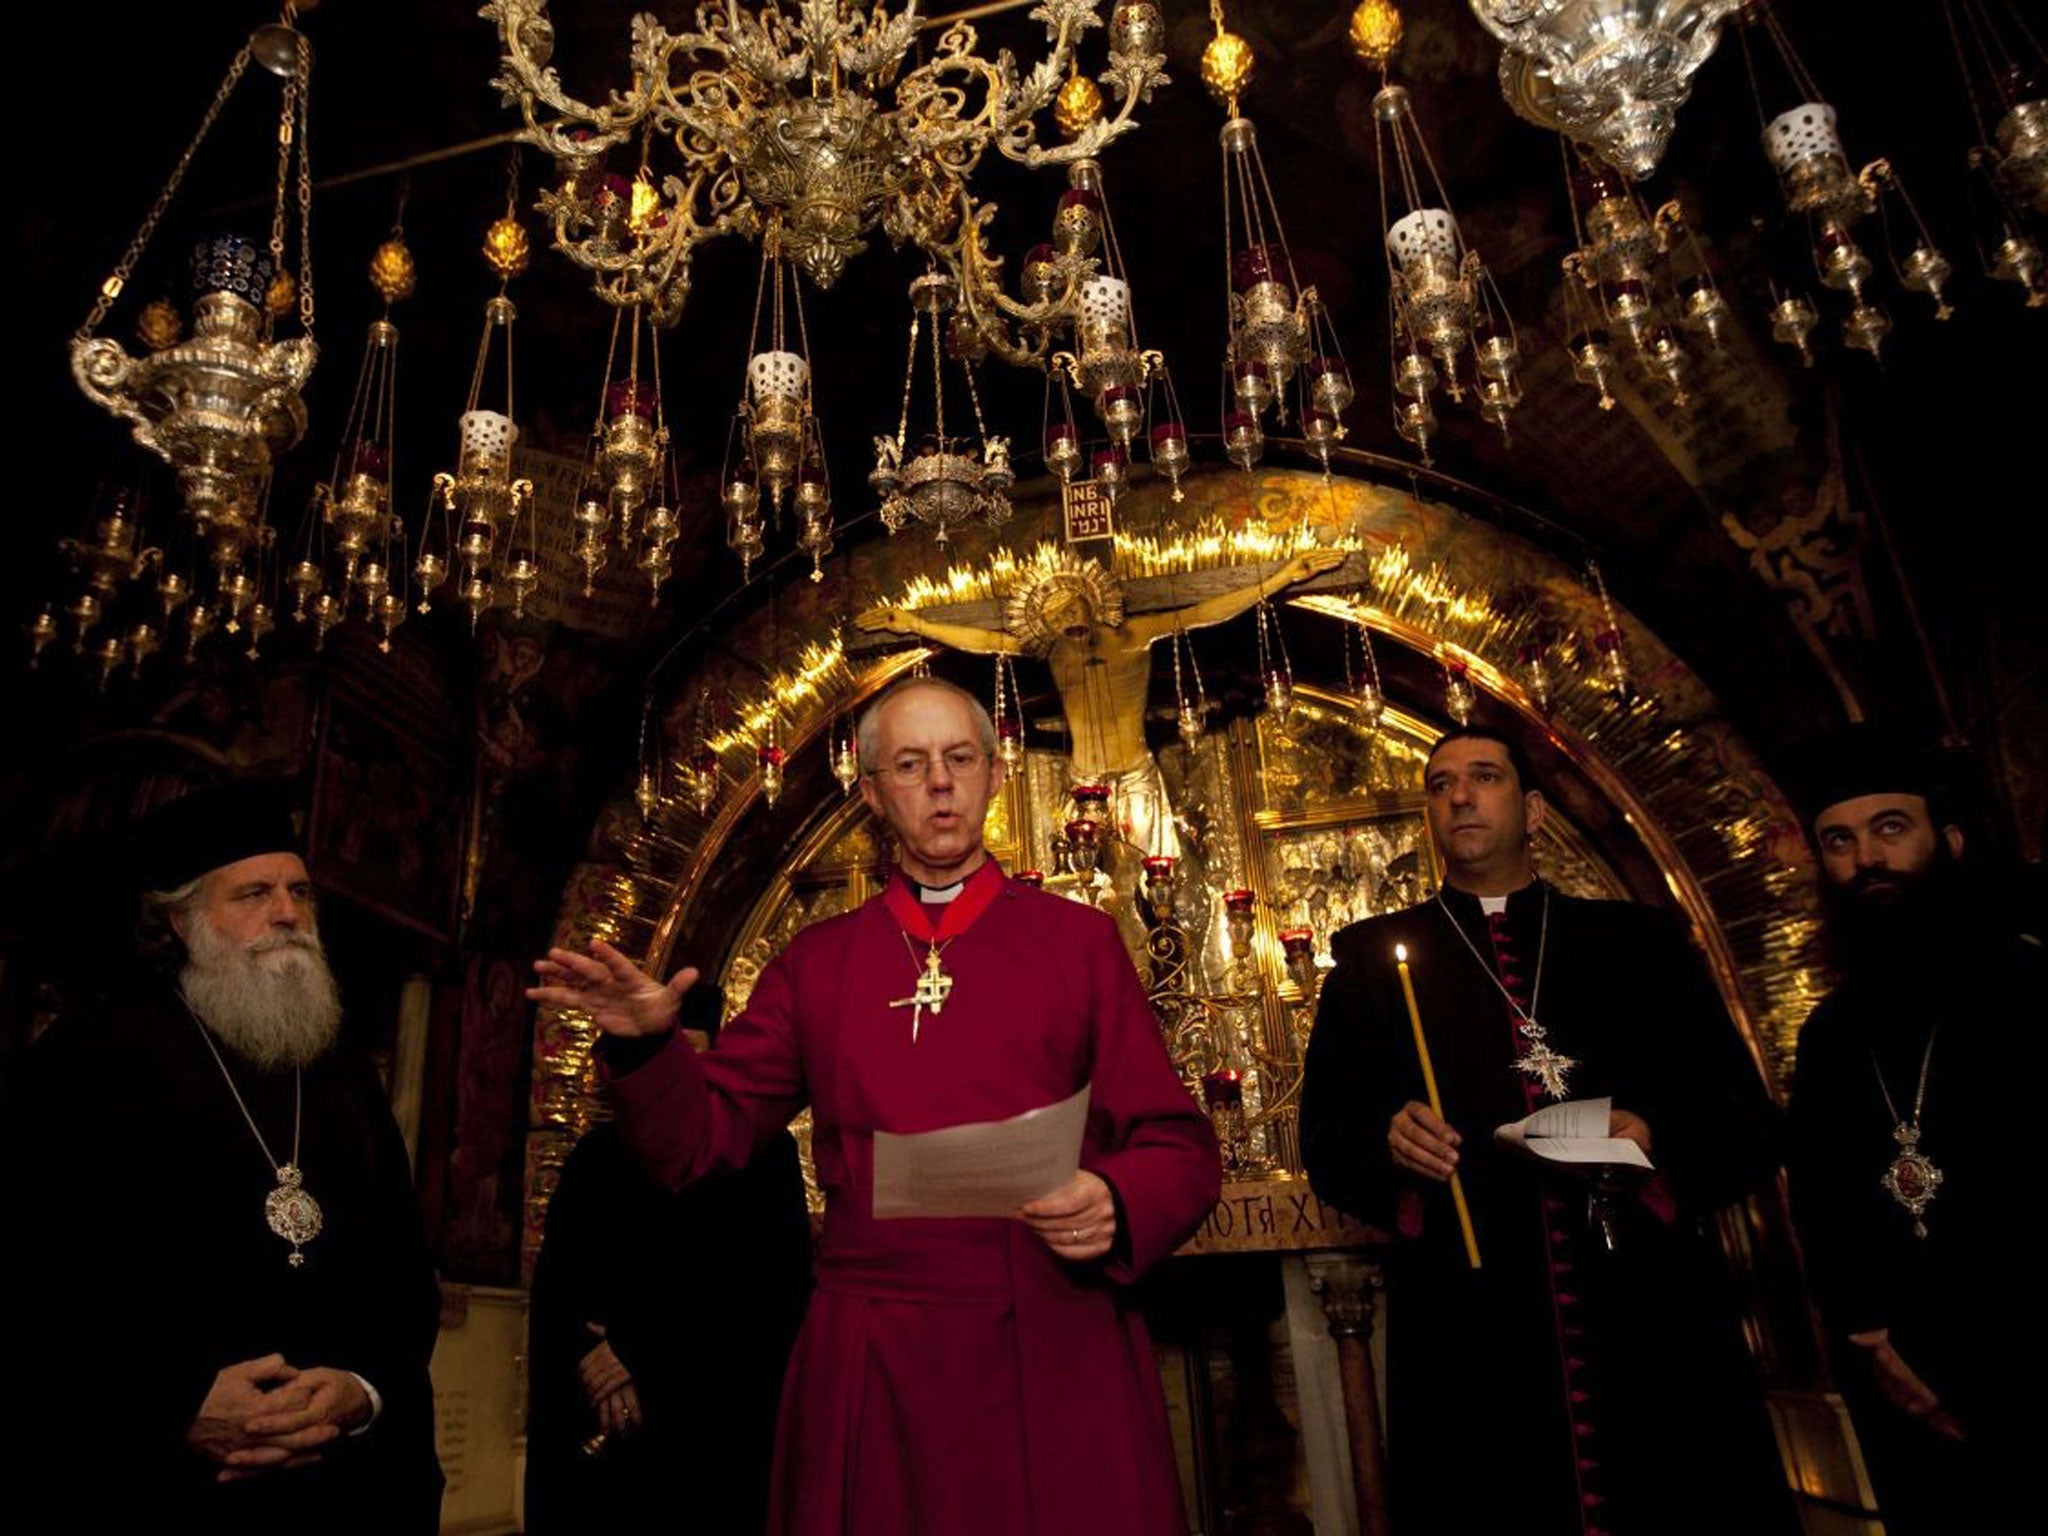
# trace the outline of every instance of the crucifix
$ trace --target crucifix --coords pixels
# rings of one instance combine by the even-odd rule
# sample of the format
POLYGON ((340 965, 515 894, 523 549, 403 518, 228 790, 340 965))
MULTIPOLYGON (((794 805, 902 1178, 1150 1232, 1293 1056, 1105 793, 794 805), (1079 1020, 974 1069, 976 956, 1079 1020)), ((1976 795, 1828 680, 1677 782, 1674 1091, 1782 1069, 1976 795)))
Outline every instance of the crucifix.
POLYGON ((954 984, 954 979, 943 970, 939 946, 935 944, 929 949, 912 995, 889 1003, 890 1008, 908 1006, 912 1008, 912 1044, 917 1044, 922 1012, 927 1008, 936 1016, 942 1013, 945 1001, 954 984))
MULTIPOLYGON (((1100 562, 1065 556, 1029 567, 1006 597, 919 610, 878 606, 854 620, 861 631, 909 635, 972 654, 1044 656, 1069 729, 1073 783, 1110 783, 1130 772, 1158 773, 1144 731, 1153 644, 1180 631, 1226 622, 1281 591, 1312 580, 1319 590, 1343 585, 1327 576, 1348 558, 1339 548, 1311 548, 1287 560, 1118 582, 1100 562)), ((1149 853, 1179 854, 1169 815, 1159 815, 1147 833, 1131 838, 1149 853)))

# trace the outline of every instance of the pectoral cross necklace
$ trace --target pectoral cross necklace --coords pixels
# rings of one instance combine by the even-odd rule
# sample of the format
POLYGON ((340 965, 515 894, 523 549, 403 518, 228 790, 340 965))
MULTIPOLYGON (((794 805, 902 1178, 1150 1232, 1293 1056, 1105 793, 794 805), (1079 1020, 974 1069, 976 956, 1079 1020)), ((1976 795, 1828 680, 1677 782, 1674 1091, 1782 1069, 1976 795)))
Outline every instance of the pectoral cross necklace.
POLYGON ((1568 1075, 1579 1063, 1549 1044, 1546 1029, 1536 1021, 1547 949, 1548 920, 1550 908, 1549 887, 1542 887, 1541 919, 1529 1007, 1525 1010, 1500 979, 1452 913, 1440 890, 1436 898, 1438 907, 1471 956, 1496 987, 1513 1012, 1524 1047, 1513 1063, 1517 1071, 1541 1086, 1549 1097, 1561 1101, 1568 1097, 1568 1075))
POLYGON ((896 921, 914 965, 918 967, 915 988, 909 996, 889 1001, 887 1007, 911 1009, 911 1044, 918 1044, 924 1014, 929 1011, 935 1018, 942 1014, 957 979, 944 969, 943 952, 984 914, 1005 885, 1004 876, 993 860, 985 860, 962 883, 934 921, 933 909, 917 899, 905 877, 893 881, 884 893, 883 902, 896 921), (924 946, 921 961, 918 943, 924 946))
MULTIPOLYGON (((891 1001, 890 1008, 907 1007, 912 1009, 911 1043, 917 1044, 923 1010, 929 1009, 935 1017, 942 1014, 945 1001, 954 985, 954 978, 943 969, 942 952, 952 941, 949 937, 943 945, 934 938, 930 942, 912 995, 891 1001)), ((906 932, 903 936, 912 959, 916 964, 916 948, 906 932)))

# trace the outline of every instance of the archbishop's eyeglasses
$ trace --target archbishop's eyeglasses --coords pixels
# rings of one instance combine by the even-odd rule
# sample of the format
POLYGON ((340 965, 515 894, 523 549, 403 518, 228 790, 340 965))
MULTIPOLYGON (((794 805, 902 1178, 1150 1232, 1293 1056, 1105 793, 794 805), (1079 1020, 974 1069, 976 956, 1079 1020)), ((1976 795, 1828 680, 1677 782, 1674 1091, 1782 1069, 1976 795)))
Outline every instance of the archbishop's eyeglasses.
POLYGON ((977 747, 964 745, 948 749, 935 758, 929 755, 906 753, 893 759, 875 772, 902 786, 909 787, 925 782, 929 777, 935 763, 943 762, 949 778, 972 779, 985 771, 990 761, 989 755, 977 747))

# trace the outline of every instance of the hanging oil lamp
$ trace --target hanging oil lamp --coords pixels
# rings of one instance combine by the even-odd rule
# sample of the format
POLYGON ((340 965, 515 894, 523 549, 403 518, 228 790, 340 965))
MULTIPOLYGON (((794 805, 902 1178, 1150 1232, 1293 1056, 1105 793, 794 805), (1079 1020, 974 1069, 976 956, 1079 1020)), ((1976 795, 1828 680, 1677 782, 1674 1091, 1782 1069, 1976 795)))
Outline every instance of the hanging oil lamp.
POLYGON ((1367 731, 1377 731, 1384 716, 1386 702, 1371 633, 1360 617, 1344 625, 1343 648, 1347 692, 1354 697, 1353 713, 1367 731), (1354 648, 1357 653, 1357 664, 1352 663, 1354 648))
POLYGON ((1444 662, 1444 705, 1446 713, 1460 728, 1468 725, 1474 712, 1476 701, 1468 676, 1468 665, 1462 659, 1450 658, 1444 662))
POLYGON ((473 630, 484 612, 509 593, 514 617, 523 616, 525 604, 540 580, 539 538, 532 482, 513 475, 512 458, 516 436, 512 337, 517 310, 507 295, 508 283, 528 265, 529 244, 508 200, 507 212, 486 233, 484 255, 499 281, 498 292, 486 303, 484 325, 459 426, 459 450, 456 471, 436 473, 433 482, 439 528, 423 527, 421 553, 414 570, 424 597, 451 567, 458 600, 467 608, 473 630), (486 397, 493 376, 502 386, 502 394, 486 397))
POLYGON ((1277 726, 1284 731, 1290 725, 1294 705, 1293 680, 1291 664, 1277 618, 1263 595, 1256 606, 1256 631, 1257 661, 1265 705, 1277 726))
POLYGON ((1190 638, 1184 627, 1176 624, 1173 640, 1173 665, 1176 702, 1176 730, 1185 750, 1194 751, 1206 733, 1210 707, 1190 638))
POLYGON ((1014 770, 1023 760, 1025 754, 1023 725, 1017 696, 1013 662, 1008 656, 999 654, 995 659, 994 705, 992 716, 995 734, 995 758, 1009 770, 1014 770))

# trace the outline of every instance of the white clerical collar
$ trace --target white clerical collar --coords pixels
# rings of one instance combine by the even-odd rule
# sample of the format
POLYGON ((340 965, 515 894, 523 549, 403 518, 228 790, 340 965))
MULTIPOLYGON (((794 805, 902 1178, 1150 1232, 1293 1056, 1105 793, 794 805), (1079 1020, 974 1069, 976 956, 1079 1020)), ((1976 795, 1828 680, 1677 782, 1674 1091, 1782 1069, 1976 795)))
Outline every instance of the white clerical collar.
POLYGON ((965 877, 948 885, 940 887, 926 886, 914 881, 917 886, 919 901, 928 904, 949 904, 962 894, 966 881, 965 877))
POLYGON ((1490 916, 1504 913, 1507 909, 1510 898, 1506 895, 1479 896, 1478 900, 1483 914, 1490 916))

